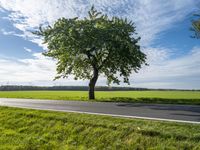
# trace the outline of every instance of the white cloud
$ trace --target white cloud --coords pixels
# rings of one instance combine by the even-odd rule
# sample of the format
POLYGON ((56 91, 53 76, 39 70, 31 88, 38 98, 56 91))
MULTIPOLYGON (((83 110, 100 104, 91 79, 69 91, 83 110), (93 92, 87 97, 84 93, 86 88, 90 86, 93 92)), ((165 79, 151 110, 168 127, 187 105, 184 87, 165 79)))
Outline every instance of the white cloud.
POLYGON ((137 23, 136 24, 138 31, 142 38, 142 44, 146 46, 149 46, 153 42, 160 36, 158 36, 161 32, 165 31, 171 27, 176 23, 184 18, 187 14, 192 12, 192 8, 195 8, 195 1, 193 0, 166 0, 168 1, 162 0, 138 0, 135 5, 134 7, 136 7, 135 9, 133 8, 129 10, 129 18, 137 23))
POLYGON ((28 31, 38 28, 39 25, 46 23, 52 24, 55 20, 62 17, 71 18, 77 16, 82 17, 86 15, 89 8, 94 4, 98 9, 111 15, 115 15, 119 16, 126 17, 135 22, 138 30, 139 34, 142 38, 141 45, 147 46, 151 44, 158 36, 162 31, 164 31, 173 25, 173 24, 182 19, 189 13, 190 13, 192 8, 195 8, 195 0, 170 0, 166 1, 162 0, 133 0, 135 1, 129 0, 75 0, 27 0, 29 1, 21 0, 0 0, 0 6, 7 10, 11 10, 12 12, 9 16, 9 18, 16 23, 14 23, 15 27, 24 32, 24 36, 35 42, 35 37, 28 31))
POLYGON ((168 49, 163 47, 147 47, 149 48, 145 48, 141 50, 147 55, 147 63, 150 64, 159 64, 163 61, 169 59, 173 52, 172 49, 168 49))
POLYGON ((74 81, 73 76, 71 76, 67 79, 61 79, 57 81, 53 81, 54 78, 56 74, 56 62, 44 56, 40 53, 34 53, 32 54, 34 58, 28 59, 13 59, 5 58, 0 57, 0 77, 1 79, 0 84, 4 84, 4 85, 8 83, 11 84, 22 84, 26 85, 30 83, 33 85, 71 85, 75 84, 82 85, 86 85, 88 81, 74 81))
POLYGON ((194 47, 189 54, 184 56, 172 59, 168 59, 168 58, 162 60, 155 63, 154 62, 150 63, 150 66, 146 67, 145 67, 141 70, 139 74, 136 74, 131 77, 132 81, 132 83, 136 82, 136 86, 137 84, 144 87, 146 86, 153 87, 180 88, 200 88, 200 84, 199 86, 200 80, 199 78, 200 74, 200 47, 194 47))
POLYGON ((0 75, 1 81, 2 82, 8 82, 6 81, 13 82, 30 82, 35 81, 40 79, 43 80, 51 80, 55 71, 54 69, 55 67, 54 63, 50 60, 46 58, 40 57, 35 54, 35 58, 33 59, 25 59, 19 60, 21 59, 16 60, 3 58, 0 59, 0 70, 2 71, 0 75))
POLYGON ((7 31, 4 29, 0 29, 0 33, 2 33, 4 35, 14 35, 16 33, 12 31, 7 31))
POLYGON ((24 47, 24 50, 30 53, 32 52, 32 50, 26 47, 24 47))

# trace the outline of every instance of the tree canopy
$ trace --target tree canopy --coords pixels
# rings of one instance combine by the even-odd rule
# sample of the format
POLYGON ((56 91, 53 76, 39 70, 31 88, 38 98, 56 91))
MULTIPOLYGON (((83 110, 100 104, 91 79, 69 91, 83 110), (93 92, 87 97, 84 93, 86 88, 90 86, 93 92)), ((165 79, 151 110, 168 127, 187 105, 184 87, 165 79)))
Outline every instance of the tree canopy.
POLYGON ((72 19, 62 18, 57 20, 52 26, 44 27, 40 27, 40 30, 35 33, 41 36, 44 38, 44 43, 46 43, 49 49, 43 54, 57 60, 57 75, 55 79, 68 77, 70 75, 74 75, 75 79, 86 79, 90 80, 89 86, 90 90, 90 99, 94 99, 94 93, 92 96, 91 94, 94 90, 95 85, 98 78, 101 73, 107 78, 107 84, 114 83, 120 84, 119 76, 122 77, 125 83, 129 83, 129 77, 132 71, 137 72, 145 63, 146 59, 146 55, 141 51, 138 43, 141 37, 137 37, 136 28, 133 22, 126 19, 115 17, 109 17, 106 15, 99 12, 92 7, 88 13, 88 17, 82 19, 77 17, 72 19))

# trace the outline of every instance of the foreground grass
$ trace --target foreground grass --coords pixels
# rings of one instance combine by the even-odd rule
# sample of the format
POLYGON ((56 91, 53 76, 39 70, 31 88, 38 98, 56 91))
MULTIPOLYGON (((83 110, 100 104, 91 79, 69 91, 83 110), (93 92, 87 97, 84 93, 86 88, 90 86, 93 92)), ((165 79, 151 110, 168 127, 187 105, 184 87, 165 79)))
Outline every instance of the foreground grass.
POLYGON ((172 150, 183 149, 187 150, 200 149, 200 125, 191 124, 175 123, 153 121, 149 121, 134 119, 124 119, 105 116, 88 115, 84 114, 67 113, 43 111, 32 110, 12 108, 4 107, 0 107, 0 149, 4 150, 15 149, 25 150, 30 149, 30 150, 39 149, 57 149, 55 150, 64 149, 83 149, 100 149, 98 150, 107 149, 168 149, 172 150))
MULTIPOLYGON (((200 92, 198 91, 113 91, 105 92, 100 91, 96 92, 96 100, 94 101, 102 101, 123 102, 131 102, 150 103, 162 103, 183 104, 195 104, 200 105, 200 92)), ((66 100, 88 100, 88 92, 86 91, 13 91, 11 92, 0 92, 0 97, 3 98, 21 98, 40 99, 45 99, 66 100)))

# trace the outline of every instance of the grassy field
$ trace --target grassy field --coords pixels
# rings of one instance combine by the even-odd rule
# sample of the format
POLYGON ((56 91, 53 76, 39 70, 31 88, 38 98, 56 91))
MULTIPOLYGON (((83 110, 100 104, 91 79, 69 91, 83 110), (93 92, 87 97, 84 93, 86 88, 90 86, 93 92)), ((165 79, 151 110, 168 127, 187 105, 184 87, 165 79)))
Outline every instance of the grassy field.
MULTIPOLYGON (((96 92, 96 100, 94 101, 110 101, 131 102, 136 102, 155 103, 165 103, 186 104, 196 104, 200 105, 200 92, 194 91, 121 91, 103 92, 100 91, 96 92)), ((11 92, 0 92, 0 97, 9 98, 22 98, 41 99, 45 99, 66 100, 88 100, 87 95, 88 95, 87 91, 15 91, 11 92)))
POLYGON ((194 150, 200 149, 200 125, 179 123, 175 123, 143 120, 135 119, 126 119, 103 116, 69 113, 56 112, 21 109, 16 108, 0 107, 0 150, 18 149, 23 150, 31 149, 29 150, 42 149, 54 149, 58 150, 71 149, 77 150, 78 149, 86 150, 91 149, 97 149, 101 150, 106 149, 139 149, 168 149, 173 150, 182 149, 189 150, 196 149, 194 150))

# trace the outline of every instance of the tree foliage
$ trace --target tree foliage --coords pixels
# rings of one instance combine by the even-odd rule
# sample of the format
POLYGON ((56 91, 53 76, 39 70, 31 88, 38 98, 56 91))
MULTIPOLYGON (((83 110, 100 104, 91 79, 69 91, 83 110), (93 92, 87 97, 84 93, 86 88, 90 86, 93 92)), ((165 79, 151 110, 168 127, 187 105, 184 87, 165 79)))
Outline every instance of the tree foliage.
POLYGON ((68 77, 68 75, 74 75, 76 79, 88 79, 95 85, 97 79, 100 74, 102 74, 107 78, 108 84, 113 83, 120 84, 119 76, 123 77, 125 83, 129 83, 129 77, 132 71, 137 72, 142 66, 142 64, 145 64, 146 56, 145 54, 141 52, 140 47, 138 43, 140 39, 139 37, 136 38, 137 34, 136 33, 135 27, 133 22, 126 19, 115 17, 111 18, 97 11, 92 7, 88 13, 88 17, 83 19, 75 18, 70 19, 64 18, 59 19, 55 22, 53 26, 49 26, 44 28, 40 27, 40 30, 35 33, 41 36, 44 38, 44 43, 48 44, 48 51, 44 52, 44 55, 51 57, 57 60, 57 71, 58 75, 55 79, 68 77))
POLYGON ((200 14, 194 14, 195 18, 196 17, 198 18, 192 21, 192 26, 191 30, 194 31, 194 36, 192 37, 196 38, 200 38, 200 14))

